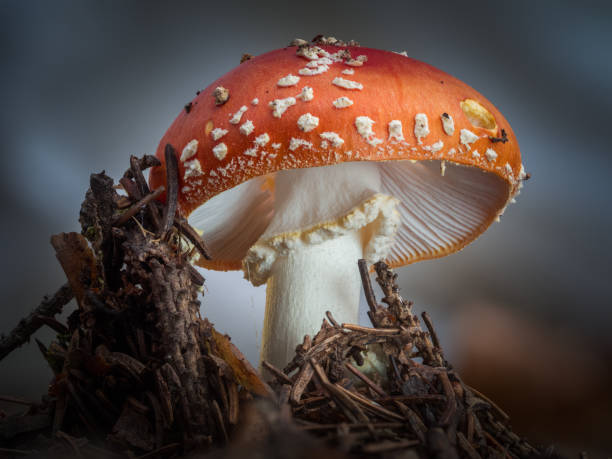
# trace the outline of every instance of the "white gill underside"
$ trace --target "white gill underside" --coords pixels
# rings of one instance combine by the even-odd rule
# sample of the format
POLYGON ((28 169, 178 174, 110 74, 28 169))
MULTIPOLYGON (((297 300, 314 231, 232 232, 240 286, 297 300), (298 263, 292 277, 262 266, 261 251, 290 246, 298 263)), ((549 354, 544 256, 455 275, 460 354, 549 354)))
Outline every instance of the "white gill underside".
MULTIPOLYGON (((354 182, 374 185, 358 188, 352 199, 362 198, 362 202, 352 202, 360 218, 381 224, 386 219, 376 217, 386 213, 391 214, 394 207, 399 211, 400 225, 386 258, 390 261, 432 258, 442 253, 449 253, 473 239, 473 231, 502 211, 508 197, 508 186, 501 178, 474 168, 447 163, 445 175, 440 175, 440 161, 426 161, 414 163, 407 161, 390 161, 374 163, 357 162, 325 167, 325 169, 350 168, 354 182), (399 199, 399 205, 395 205, 394 199, 390 200, 389 196, 399 199)), ((190 224, 202 229, 213 259, 228 260, 242 260, 267 229, 274 216, 274 196, 266 184, 271 178, 266 176, 252 179, 213 198, 191 214, 190 224)), ((325 214, 316 214, 322 207, 310 204, 313 212, 294 229, 321 228, 320 223, 345 217, 351 210, 348 201, 335 191, 332 186, 323 189, 339 200, 337 206, 327 209, 325 214)), ((248 264, 244 275, 258 285, 264 282, 263 274, 248 264)), ((368 227, 374 231, 392 232, 393 228, 375 228, 375 224, 368 227)), ((291 221, 284 221, 277 227, 286 230, 291 221)), ((325 235, 325 231, 313 231, 312 236, 325 235)), ((271 266, 271 261, 269 252, 266 265, 271 266)), ((290 177, 289 171, 282 171, 283 175, 290 177)))

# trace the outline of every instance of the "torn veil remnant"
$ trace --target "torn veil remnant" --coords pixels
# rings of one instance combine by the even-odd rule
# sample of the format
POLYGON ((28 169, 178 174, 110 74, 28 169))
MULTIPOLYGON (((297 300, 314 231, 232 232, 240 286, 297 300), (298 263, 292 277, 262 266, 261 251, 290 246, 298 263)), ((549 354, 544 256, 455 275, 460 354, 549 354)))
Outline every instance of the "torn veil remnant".
POLYGON ((354 265, 359 258, 385 259, 392 267, 443 256, 461 249, 477 237, 495 220, 519 189, 524 175, 515 135, 501 113, 478 92, 458 80, 426 64, 404 56, 319 36, 314 44, 294 40, 295 45, 254 57, 220 78, 197 96, 190 114, 181 113, 161 141, 157 154, 163 165, 153 169, 150 179, 153 188, 165 184, 164 146, 170 142, 179 152, 196 139, 198 148, 191 161, 179 162, 180 185, 179 208, 192 224, 203 229, 213 259, 198 262, 206 268, 222 270, 242 269, 252 284, 268 286, 261 357, 282 368, 304 336, 317 330, 325 311, 330 308, 339 322, 357 321, 360 279, 354 265), (231 90, 232 97, 222 105, 216 105, 215 87, 231 90), (240 120, 248 107, 248 121, 240 120), (217 144, 222 132, 224 147, 217 144))

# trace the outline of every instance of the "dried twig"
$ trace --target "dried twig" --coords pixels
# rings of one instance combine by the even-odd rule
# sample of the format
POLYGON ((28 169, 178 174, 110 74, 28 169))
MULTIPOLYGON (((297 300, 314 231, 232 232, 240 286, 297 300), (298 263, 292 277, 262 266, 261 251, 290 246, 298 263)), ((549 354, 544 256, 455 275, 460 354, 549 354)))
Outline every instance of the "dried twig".
POLYGON ((168 189, 166 196, 166 205, 164 208, 161 231, 162 238, 169 231, 173 223, 178 203, 178 165, 177 154, 174 148, 168 143, 165 148, 166 176, 166 181, 168 189))
POLYGON ((8 354, 28 341, 31 335, 35 333, 44 323, 40 318, 41 316, 48 317, 52 317, 62 312, 63 307, 73 298, 73 294, 69 284, 65 284, 51 297, 45 296, 40 304, 9 333, 9 335, 0 339, 0 360, 4 359, 8 354))

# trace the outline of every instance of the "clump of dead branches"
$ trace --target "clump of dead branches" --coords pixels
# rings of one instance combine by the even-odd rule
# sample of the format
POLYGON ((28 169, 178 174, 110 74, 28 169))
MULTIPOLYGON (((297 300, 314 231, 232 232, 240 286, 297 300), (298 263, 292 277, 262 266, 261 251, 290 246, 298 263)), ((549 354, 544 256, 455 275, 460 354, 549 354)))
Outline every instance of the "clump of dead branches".
POLYGON ((207 320, 200 317, 198 295, 205 281, 190 263, 194 256, 208 257, 205 242, 177 211, 178 169, 176 152, 169 144, 166 149, 167 189, 149 190, 142 171, 160 163, 153 156, 131 157, 130 166, 117 185, 105 173, 93 174, 80 215, 82 233, 61 233, 50 240, 69 282, 22 320, 9 336, 0 338, 0 359, 25 342, 43 324, 56 330, 57 338, 49 344, 36 342, 54 374, 48 393, 39 404, 4 395, 0 401, 27 405, 25 414, 0 418, 0 457, 176 457, 188 454, 192 457, 324 458, 328 457, 459 458, 513 458, 552 457, 512 432, 507 414, 488 398, 464 383, 446 359, 428 314, 419 317, 412 312, 412 303, 401 298, 394 273, 382 262, 373 265, 383 296, 380 305, 375 298, 366 261, 358 263, 373 327, 337 323, 330 311, 315 337, 305 336, 292 361, 282 370, 262 362, 274 379, 268 386, 226 336, 219 334, 207 320), (54 318, 74 296, 77 307, 64 324, 54 318))
POLYGON ((0 342, 0 356, 23 344, 40 325, 49 325, 57 331, 57 339, 49 344, 37 343, 55 375, 43 404, 32 404, 27 416, 7 418, 0 427, 0 441, 16 454, 30 452, 17 447, 34 434, 45 433, 53 442, 33 448, 85 456, 140 455, 154 454, 166 456, 198 447, 226 444, 231 428, 237 423, 240 403, 254 394, 269 396, 271 392, 228 338, 216 332, 210 323, 200 317, 198 296, 205 279, 189 263, 196 253, 207 258, 206 246, 196 231, 176 213, 177 191, 176 154, 170 146, 167 151, 168 163, 168 189, 149 190, 142 170, 160 163, 154 156, 132 157, 130 167, 117 185, 103 173, 91 175, 90 186, 80 212, 82 233, 61 233, 50 239, 69 282, 53 298, 47 299, 6 338, 0 342), (69 317, 67 324, 62 324, 53 317, 73 295, 78 307, 69 317), (165 205, 156 199, 166 192, 165 205))
POLYGON ((296 356, 282 371, 267 363, 263 364, 275 378, 274 385, 279 394, 281 404, 288 404, 299 429, 313 433, 349 454, 386 456, 400 453, 413 454, 405 457, 470 458, 508 457, 523 458, 539 456, 538 450, 513 432, 509 424, 509 416, 489 399, 464 383, 444 358, 443 352, 429 316, 423 312, 422 321, 412 311, 412 303, 401 298, 396 281, 397 275, 382 262, 375 263, 376 279, 383 293, 382 305, 378 304, 373 292, 366 263, 362 260, 359 264, 373 328, 350 324, 338 324, 329 312, 319 332, 312 338, 307 335, 296 351, 296 356))

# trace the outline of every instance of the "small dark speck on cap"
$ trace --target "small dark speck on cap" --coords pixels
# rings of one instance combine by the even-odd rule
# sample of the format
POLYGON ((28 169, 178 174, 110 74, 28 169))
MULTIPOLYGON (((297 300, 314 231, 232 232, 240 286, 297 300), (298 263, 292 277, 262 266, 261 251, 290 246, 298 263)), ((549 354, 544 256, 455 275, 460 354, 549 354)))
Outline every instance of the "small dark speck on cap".
POLYGON ((246 53, 245 53, 241 56, 240 63, 240 64, 253 58, 253 55, 246 53))
POLYGON ((440 83, 443 84, 444 84, 444 81, 441 80, 440 83))
POLYGON ((193 106, 193 104, 194 103, 190 102, 184 106, 184 108, 186 112, 186 113, 190 113, 191 110, 193 106))

